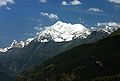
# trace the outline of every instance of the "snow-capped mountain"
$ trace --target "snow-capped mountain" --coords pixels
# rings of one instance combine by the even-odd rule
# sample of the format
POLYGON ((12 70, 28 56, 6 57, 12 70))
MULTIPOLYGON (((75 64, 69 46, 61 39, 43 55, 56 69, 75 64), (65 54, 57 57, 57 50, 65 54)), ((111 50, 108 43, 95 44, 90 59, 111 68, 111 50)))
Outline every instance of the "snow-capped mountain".
POLYGON ((72 48, 80 45, 81 44, 92 43, 107 36, 111 33, 118 29, 119 27, 113 26, 98 28, 88 28, 80 24, 74 24, 66 23, 59 21, 54 24, 54 25, 47 27, 46 27, 39 32, 38 32, 37 36, 36 36, 32 38, 28 38, 27 40, 18 42, 15 39, 13 42, 10 46, 2 49, 0 49, 0 64, 1 64, 10 70, 14 71, 16 74, 16 72, 20 72, 24 70, 39 64, 42 64, 44 61, 49 59, 55 56, 72 48))
POLYGON ((10 45, 10 47, 2 48, 0 48, 0 52, 6 52, 13 47, 11 47, 10 45))
POLYGON ((25 41, 22 41, 18 42, 15 40, 13 40, 13 41, 9 47, 4 48, 0 48, 0 52, 6 52, 12 48, 23 48, 28 45, 31 41, 35 39, 36 38, 29 38, 25 41))
POLYGON ((109 24, 105 24, 99 25, 98 23, 98 27, 94 27, 88 28, 84 26, 81 24, 77 24, 65 23, 61 21, 56 22, 54 25, 47 27, 46 27, 41 31, 39 32, 37 37, 36 37, 39 42, 49 42, 47 41, 53 40, 55 42, 60 42, 71 41, 77 38, 81 38, 85 39, 86 38, 91 34, 94 34, 91 32, 101 32, 105 33, 110 34, 115 31, 119 28, 120 28, 120 25, 116 25, 114 22, 114 24, 108 23, 109 24))
MULTIPOLYGON (((27 40, 18 42, 15 40, 13 40, 13 43, 8 47, 4 48, 0 48, 0 52, 7 52, 9 49, 14 48, 23 48, 29 44, 29 43, 35 39, 36 40, 40 42, 44 42, 42 43, 51 41, 58 42, 66 42, 71 41, 78 38, 81 39, 87 39, 85 38, 90 37, 91 33, 93 36, 93 34, 96 30, 96 34, 97 32, 101 32, 105 33, 110 34, 115 31, 119 28, 120 28, 117 24, 117 26, 115 25, 116 26, 109 24, 111 25, 107 25, 103 24, 102 27, 94 27, 88 28, 84 26, 81 24, 77 24, 65 23, 61 21, 57 21, 54 25, 46 27, 44 27, 41 31, 36 34, 38 35, 33 38, 28 38, 27 40)), ((97 24, 100 26, 102 25, 97 24)), ((97 35, 96 37, 98 38, 97 35)))
POLYGON ((90 36, 91 31, 87 28, 80 24, 77 24, 65 23, 61 21, 56 22, 54 25, 47 27, 46 27, 41 31, 39 32, 37 36, 33 38, 29 38, 25 41, 22 41, 18 42, 15 40, 13 40, 12 45, 11 43, 10 47, 3 48, 3 50, 1 47, 0 52, 6 52, 10 49, 14 47, 15 48, 22 48, 28 45, 32 40, 37 39, 37 41, 42 42, 47 42, 53 40, 55 42, 61 42, 72 41, 74 39, 79 38, 77 37, 82 38, 86 38, 89 34, 90 36))
POLYGON ((92 27, 90 28, 92 32, 93 31, 102 31, 107 33, 110 34, 120 28, 120 26, 103 26, 105 27, 101 27, 95 28, 97 27, 92 27))
POLYGON ((76 38, 78 37, 82 38, 86 38, 89 34, 90 36, 91 31, 82 25, 80 24, 75 24, 67 23, 69 24, 59 21, 57 22, 53 25, 49 27, 47 27, 37 35, 39 36, 37 37, 38 41, 43 42, 47 42, 51 40, 55 41, 56 42, 71 41, 76 38))
POLYGON ((5 50, 1 48, 0 47, 0 52, 6 52, 6 50, 5 50))

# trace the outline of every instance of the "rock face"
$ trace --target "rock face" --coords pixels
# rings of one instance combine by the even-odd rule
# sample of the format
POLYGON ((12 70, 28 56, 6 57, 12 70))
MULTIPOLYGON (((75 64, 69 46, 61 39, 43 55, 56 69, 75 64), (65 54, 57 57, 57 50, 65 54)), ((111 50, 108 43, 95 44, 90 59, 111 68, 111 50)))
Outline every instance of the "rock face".
POLYGON ((16 73, 20 72, 24 70, 32 67, 39 64, 39 65, 43 63, 44 61, 49 59, 57 55, 58 54, 70 49, 77 46, 81 44, 90 43, 94 42, 102 38, 107 36, 112 32, 116 30, 117 30, 118 26, 117 28, 114 27, 110 28, 107 27, 99 29, 95 28, 87 28, 80 24, 76 24, 64 23, 60 21, 59 21, 53 25, 49 27, 44 28, 43 30, 38 33, 36 37, 27 39, 26 41, 19 41, 21 42, 13 41, 13 42, 10 47, 5 47, 7 48, 0 49, 0 64, 1 64, 8 69, 15 72, 16 73), (109 28, 109 32, 108 31, 109 28))

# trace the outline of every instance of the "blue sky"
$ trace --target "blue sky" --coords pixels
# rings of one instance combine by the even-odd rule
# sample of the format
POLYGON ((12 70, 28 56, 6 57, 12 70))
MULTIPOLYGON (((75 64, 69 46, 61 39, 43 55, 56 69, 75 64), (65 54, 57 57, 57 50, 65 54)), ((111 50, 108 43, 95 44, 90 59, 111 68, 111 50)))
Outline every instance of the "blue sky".
POLYGON ((59 20, 66 22, 75 23, 81 23, 87 27, 96 26, 96 24, 102 22, 102 23, 107 22, 113 22, 120 23, 120 0, 0 0, 0 47, 3 47, 8 45, 15 39, 19 41, 19 40, 23 40, 29 37, 34 37, 37 31, 36 29, 35 31, 35 27, 39 26, 40 27, 48 26, 53 24, 54 23, 59 20))

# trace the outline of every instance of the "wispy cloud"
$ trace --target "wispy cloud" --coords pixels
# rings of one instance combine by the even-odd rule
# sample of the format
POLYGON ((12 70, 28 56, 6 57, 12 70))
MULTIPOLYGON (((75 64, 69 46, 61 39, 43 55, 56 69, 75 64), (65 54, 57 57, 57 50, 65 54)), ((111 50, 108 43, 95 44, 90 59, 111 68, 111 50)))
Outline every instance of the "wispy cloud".
POLYGON ((106 0, 112 3, 120 4, 120 0, 106 0))
POLYGON ((78 0, 73 0, 73 1, 69 3, 72 5, 80 5, 82 3, 78 0))
POLYGON ((39 0, 41 4, 42 3, 47 3, 47 0, 39 0))
POLYGON ((119 26, 120 28, 120 23, 112 22, 111 20, 111 22, 99 23, 97 23, 97 26, 114 26, 118 27, 119 26))
POLYGON ((15 4, 15 1, 13 0, 0 0, 0 7, 5 6, 7 6, 9 4, 15 4))
POLYGON ((62 1, 61 5, 78 5, 83 4, 78 0, 74 0, 70 2, 62 1))
POLYGON ((51 13, 41 12, 40 14, 43 16, 45 16, 49 18, 50 19, 54 20, 58 20, 59 18, 57 14, 51 13))
POLYGON ((104 11, 98 8, 89 8, 88 11, 91 12, 102 12, 104 11))

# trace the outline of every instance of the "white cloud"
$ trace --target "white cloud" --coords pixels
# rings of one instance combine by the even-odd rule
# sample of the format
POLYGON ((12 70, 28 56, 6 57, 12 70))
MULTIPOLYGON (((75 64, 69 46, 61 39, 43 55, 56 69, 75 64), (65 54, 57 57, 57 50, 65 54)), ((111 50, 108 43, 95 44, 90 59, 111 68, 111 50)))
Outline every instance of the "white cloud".
POLYGON ((7 6, 9 4, 15 4, 14 0, 0 0, 0 7, 3 6, 7 6))
POLYGON ((93 12, 102 12, 104 11, 98 8, 89 8, 88 11, 93 12))
POLYGON ((6 7, 7 10, 11 10, 11 8, 10 7, 6 7))
POLYGON ((82 3, 78 0, 73 0, 73 1, 69 3, 72 5, 80 5, 82 3))
POLYGON ((64 1, 60 4, 64 5, 68 5, 69 4, 65 1, 64 1))
POLYGON ((113 3, 120 4, 120 0, 108 0, 108 1, 113 3))
POLYGON ((111 26, 120 27, 120 23, 112 22, 107 22, 103 23, 97 23, 97 26, 108 26, 113 27, 111 26))
POLYGON ((78 0, 74 0, 70 2, 62 1, 61 5, 80 5, 82 3, 78 0))
POLYGON ((38 0, 42 3, 47 3, 47 0, 38 0))
POLYGON ((54 20, 58 20, 59 18, 57 14, 49 13, 41 12, 40 14, 43 16, 45 16, 49 18, 54 20))

